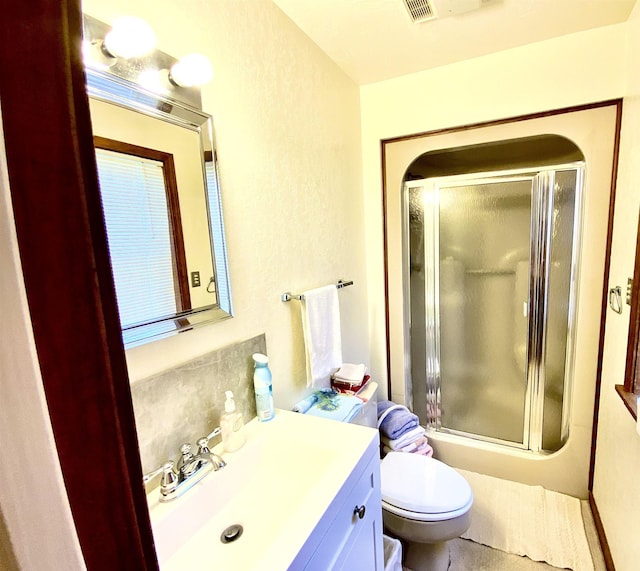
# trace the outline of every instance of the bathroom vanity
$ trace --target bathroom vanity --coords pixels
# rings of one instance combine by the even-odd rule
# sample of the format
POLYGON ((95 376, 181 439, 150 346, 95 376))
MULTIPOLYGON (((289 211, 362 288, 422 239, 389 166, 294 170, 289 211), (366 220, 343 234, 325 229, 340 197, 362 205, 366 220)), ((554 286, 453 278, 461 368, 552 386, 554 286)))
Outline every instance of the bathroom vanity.
POLYGON ((169 503, 160 503, 158 489, 149 494, 149 507, 159 563, 162 571, 175 571, 198 567, 240 570, 316 570, 383 571, 382 528, 378 432, 370 428, 277 410, 275 419, 262 424, 255 420, 246 425, 247 444, 236 453, 225 453, 217 447, 213 450, 222 455, 228 465, 210 474, 181 497, 169 503))

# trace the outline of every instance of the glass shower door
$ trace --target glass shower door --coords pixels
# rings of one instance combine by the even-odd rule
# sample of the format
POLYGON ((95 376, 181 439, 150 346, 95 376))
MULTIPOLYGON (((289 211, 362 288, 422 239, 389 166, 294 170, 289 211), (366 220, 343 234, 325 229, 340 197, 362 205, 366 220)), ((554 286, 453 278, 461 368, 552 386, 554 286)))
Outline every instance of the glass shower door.
POLYGON ((527 388, 527 336, 533 178, 467 181, 462 184, 446 183, 434 187, 434 238, 438 259, 434 266, 437 273, 437 318, 439 322, 440 404, 440 422, 442 428, 522 445, 526 442, 527 388))
POLYGON ((527 449, 535 452, 560 450, 568 435, 575 308, 579 217, 584 166, 580 163, 532 170, 463 175, 406 182, 406 241, 408 248, 409 337, 411 360, 411 389, 415 412, 423 423, 432 429, 527 449))

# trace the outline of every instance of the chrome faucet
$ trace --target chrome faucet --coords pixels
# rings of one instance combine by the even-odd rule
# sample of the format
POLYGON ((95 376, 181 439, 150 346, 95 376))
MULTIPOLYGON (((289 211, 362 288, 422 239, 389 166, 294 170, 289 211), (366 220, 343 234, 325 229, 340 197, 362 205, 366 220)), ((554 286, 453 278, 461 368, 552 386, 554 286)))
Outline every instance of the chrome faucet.
POLYGON ((209 460, 213 465, 214 472, 215 471, 226 466, 226 462, 221 457, 214 453, 209 450, 208 446, 208 442, 210 437, 202 437, 197 441, 198 449, 198 453, 195 458, 201 458, 209 460))
POLYGON ((195 456, 191 451, 191 445, 187 442, 180 447, 181 457, 176 471, 174 461, 165 462, 161 467, 143 476, 143 483, 147 483, 152 479, 162 473, 160 489, 160 502, 167 502, 179 497, 208 474, 212 471, 216 471, 226 466, 226 462, 219 456, 209 450, 208 445, 209 439, 221 433, 218 427, 212 433, 205 437, 200 438, 197 442, 198 452, 195 456))

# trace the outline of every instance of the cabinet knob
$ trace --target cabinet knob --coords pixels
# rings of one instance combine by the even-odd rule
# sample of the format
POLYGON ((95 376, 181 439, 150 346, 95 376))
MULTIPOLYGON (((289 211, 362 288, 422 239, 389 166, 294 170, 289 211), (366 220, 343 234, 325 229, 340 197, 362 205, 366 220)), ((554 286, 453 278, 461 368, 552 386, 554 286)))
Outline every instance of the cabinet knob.
POLYGON ((359 519, 363 519, 365 517, 366 509, 364 505, 360 506, 356 506, 354 509, 354 515, 357 515, 359 519))

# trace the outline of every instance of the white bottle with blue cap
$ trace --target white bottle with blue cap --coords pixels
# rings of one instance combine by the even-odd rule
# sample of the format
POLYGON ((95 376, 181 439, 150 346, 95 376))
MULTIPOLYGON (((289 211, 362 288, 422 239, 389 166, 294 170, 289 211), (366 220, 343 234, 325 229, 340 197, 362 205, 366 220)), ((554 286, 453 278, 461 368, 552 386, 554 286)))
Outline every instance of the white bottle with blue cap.
POLYGON ((274 405, 272 391, 272 375, 268 365, 268 357, 260 353, 254 353, 252 357, 254 361, 254 375, 253 377, 256 400, 256 412, 259 421, 263 422, 271 420, 274 416, 274 405))

